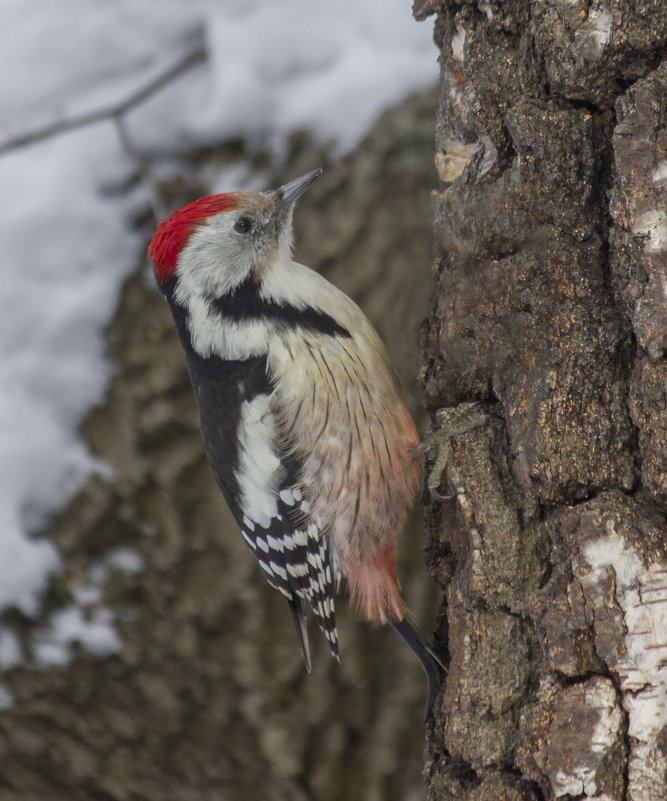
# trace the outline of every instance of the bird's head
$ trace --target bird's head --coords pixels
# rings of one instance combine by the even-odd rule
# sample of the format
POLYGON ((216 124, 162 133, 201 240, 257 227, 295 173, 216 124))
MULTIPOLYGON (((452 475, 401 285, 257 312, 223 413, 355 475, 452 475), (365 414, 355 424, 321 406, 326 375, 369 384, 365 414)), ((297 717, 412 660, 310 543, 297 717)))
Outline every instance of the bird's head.
POLYGON ((292 216, 295 202, 312 182, 321 174, 322 169, 316 169, 272 191, 227 193, 201 198, 173 213, 161 222, 150 244, 149 255, 153 262, 158 283, 163 287, 177 282, 181 292, 217 297, 227 294, 252 276, 258 279, 274 263, 291 257, 292 235, 292 216))

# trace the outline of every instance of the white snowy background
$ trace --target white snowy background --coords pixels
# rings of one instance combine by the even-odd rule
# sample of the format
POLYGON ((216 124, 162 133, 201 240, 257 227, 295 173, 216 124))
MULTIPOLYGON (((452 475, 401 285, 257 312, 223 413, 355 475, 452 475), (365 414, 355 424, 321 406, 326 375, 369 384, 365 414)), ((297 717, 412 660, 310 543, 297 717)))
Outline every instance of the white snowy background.
MULTIPOLYGON (((112 367, 104 359, 103 329, 114 311, 122 282, 136 262, 140 242, 126 221, 145 190, 141 185, 131 193, 119 191, 136 167, 122 141, 117 120, 109 112, 180 63, 186 64, 176 78, 123 115, 124 132, 135 151, 168 154, 185 145, 242 136, 252 145, 261 143, 279 153, 287 132, 305 127, 322 141, 334 141, 339 154, 354 146, 383 109, 414 90, 434 84, 437 78, 437 52, 431 40, 431 25, 413 21, 409 0, 206 0, 3 0, 0 38, 0 242, 0 610, 16 605, 27 615, 35 614, 50 574, 60 568, 60 555, 49 541, 31 536, 97 466, 76 433, 83 415, 102 395, 112 367)), ((42 664, 67 661, 69 642, 76 638, 98 654, 112 651, 117 643, 109 614, 86 620, 78 606, 95 598, 94 582, 72 605, 52 616, 51 625, 38 639, 36 654, 42 664)), ((0 629, 0 666, 11 666, 22 659, 19 645, 8 630, 0 629)), ((117 553, 116 562, 126 569, 141 569, 131 553, 117 553)), ((222 175, 216 191, 236 188, 222 175)))

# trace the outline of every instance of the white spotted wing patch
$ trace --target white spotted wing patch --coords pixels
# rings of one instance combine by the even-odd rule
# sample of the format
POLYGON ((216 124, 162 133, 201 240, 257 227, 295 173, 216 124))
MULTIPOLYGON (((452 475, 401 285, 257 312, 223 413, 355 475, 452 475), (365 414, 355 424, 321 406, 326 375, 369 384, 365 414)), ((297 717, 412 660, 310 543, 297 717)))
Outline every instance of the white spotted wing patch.
POLYGON ((247 533, 244 529, 241 529, 241 533, 244 539, 252 552, 255 553, 256 551, 256 545, 254 540, 252 536, 247 533))
MULTIPOLYGON (((276 515, 267 529, 256 527, 254 531, 243 528, 242 535, 254 555, 265 578, 269 584, 280 592, 290 601, 296 598, 305 600, 310 605, 322 632, 333 655, 338 659, 338 646, 335 616, 333 574, 326 540, 322 538, 317 526, 304 520, 303 513, 299 514, 299 505, 295 500, 291 514, 284 513, 280 521, 276 515), (291 519, 298 522, 298 527, 291 530, 285 530, 291 519)), ((279 499, 278 508, 285 511, 283 501, 279 499)))
POLYGON ((289 467, 281 460, 277 447, 276 421, 270 406, 270 394, 260 394, 241 404, 238 433, 239 451, 238 465, 235 475, 239 489, 239 504, 242 515, 242 535, 256 558, 266 581, 291 601, 296 597, 309 603, 332 652, 337 658, 338 650, 333 596, 334 592, 328 544, 316 524, 309 519, 310 508, 298 487, 293 486, 295 467, 289 467))
POLYGON ((280 500, 286 505, 292 507, 295 503, 295 499, 292 491, 289 487, 281 490, 279 494, 280 500))

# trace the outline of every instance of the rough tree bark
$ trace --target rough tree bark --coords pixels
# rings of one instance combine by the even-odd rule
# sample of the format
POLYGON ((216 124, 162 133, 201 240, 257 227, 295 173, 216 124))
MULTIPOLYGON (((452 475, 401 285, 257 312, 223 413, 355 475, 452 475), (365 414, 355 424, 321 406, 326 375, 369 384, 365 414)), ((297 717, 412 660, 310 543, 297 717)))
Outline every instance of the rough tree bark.
POLYGON ((445 591, 437 638, 450 670, 428 733, 427 767, 430 801, 580 799, 603 801, 658 801, 667 797, 667 301, 667 62, 667 6, 660 0, 638 4, 630 0, 523 0, 464 2, 417 0, 413 8, 418 19, 437 13, 435 32, 441 52, 441 98, 437 126, 436 161, 441 181, 435 212, 435 299, 423 336, 423 391, 429 411, 476 399, 492 408, 489 424, 454 439, 451 461, 440 480, 453 499, 429 504, 427 561, 445 591))

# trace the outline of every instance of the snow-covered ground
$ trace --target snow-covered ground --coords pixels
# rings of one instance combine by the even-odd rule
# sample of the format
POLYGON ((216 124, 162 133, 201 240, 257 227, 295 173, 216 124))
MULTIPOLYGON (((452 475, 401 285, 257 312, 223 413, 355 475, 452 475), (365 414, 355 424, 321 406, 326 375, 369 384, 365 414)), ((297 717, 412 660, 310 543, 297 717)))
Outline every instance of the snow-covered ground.
MULTIPOLYGON (((134 170, 114 120, 103 112, 130 97, 190 53, 194 58, 178 78, 125 114, 126 130, 135 149, 168 153, 184 144, 242 135, 251 142, 263 141, 279 150, 286 132, 305 127, 322 140, 335 140, 340 153, 354 146, 380 111, 409 92, 435 83, 437 52, 431 41, 431 27, 412 21, 409 0, 160 0, 58 0, 4 0, 0 47, 0 243, 2 279, 0 294, 0 610, 15 604, 27 614, 34 614, 50 573, 59 569, 60 557, 53 544, 30 536, 96 466, 77 435, 77 426, 88 408, 101 398, 110 369, 104 358, 102 332, 114 309, 122 281, 135 264, 139 243, 126 224, 130 204, 138 200, 116 190, 134 170), (98 112, 97 121, 50 137, 38 133, 98 112), (37 133, 29 146, 15 146, 23 135, 37 133)), ((64 661, 68 640, 81 639, 99 653, 114 648, 115 636, 107 618, 87 623, 74 606, 58 613, 36 652, 43 662, 64 661)), ((0 630, 0 666, 18 662, 21 653, 11 635, 0 630)))

